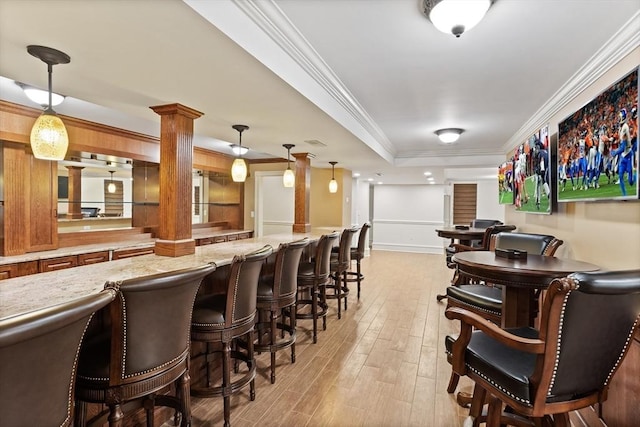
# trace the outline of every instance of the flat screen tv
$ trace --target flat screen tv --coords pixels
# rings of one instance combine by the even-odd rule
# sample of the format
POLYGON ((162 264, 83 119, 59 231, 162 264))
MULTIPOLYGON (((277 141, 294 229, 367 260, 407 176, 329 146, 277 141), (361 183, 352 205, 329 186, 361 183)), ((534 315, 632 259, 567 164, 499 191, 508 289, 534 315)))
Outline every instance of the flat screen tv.
POLYGON ((559 202, 638 199, 638 118, 637 114, 638 96, 638 67, 613 84, 580 109, 559 123, 557 151, 558 174, 557 187, 559 202))
POLYGON ((513 183, 513 162, 511 158, 510 160, 503 162, 498 168, 498 184, 499 204, 514 204, 513 183))
POLYGON ((551 179, 552 179, 550 159, 550 152, 551 148, 549 130, 549 125, 547 124, 531 135, 513 151, 514 195, 514 202, 516 211, 541 214, 551 214, 553 203, 551 179))

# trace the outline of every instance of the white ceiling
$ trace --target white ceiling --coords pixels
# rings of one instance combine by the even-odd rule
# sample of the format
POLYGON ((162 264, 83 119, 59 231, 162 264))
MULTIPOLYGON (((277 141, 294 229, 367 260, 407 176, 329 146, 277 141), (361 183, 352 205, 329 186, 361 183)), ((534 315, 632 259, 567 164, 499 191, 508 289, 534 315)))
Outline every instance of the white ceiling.
POLYGON ((491 174, 508 151, 551 117, 559 102, 568 102, 578 89, 575 82, 602 73, 608 64, 640 45, 640 2, 636 0, 496 0, 482 22, 459 38, 438 32, 421 12, 422 0, 136 0, 126 1, 104 0, 0 0, 0 77, 0 98, 31 105, 12 80, 46 88, 46 65, 27 53, 26 45, 41 44, 69 53, 72 63, 53 67, 54 90, 69 97, 55 111, 156 136, 159 132, 159 118, 149 106, 178 102, 205 113, 195 123, 196 145, 224 152, 239 137, 231 125, 239 123, 251 126, 243 135, 243 144, 255 150, 254 157, 287 156, 282 143, 297 144, 291 152, 312 152, 314 167, 329 167, 328 161, 387 183, 425 183, 424 171, 431 171, 438 181, 491 174), (466 129, 459 142, 451 146, 440 145, 433 131, 447 126, 466 129), (320 140, 326 147, 308 145, 307 140, 320 140))

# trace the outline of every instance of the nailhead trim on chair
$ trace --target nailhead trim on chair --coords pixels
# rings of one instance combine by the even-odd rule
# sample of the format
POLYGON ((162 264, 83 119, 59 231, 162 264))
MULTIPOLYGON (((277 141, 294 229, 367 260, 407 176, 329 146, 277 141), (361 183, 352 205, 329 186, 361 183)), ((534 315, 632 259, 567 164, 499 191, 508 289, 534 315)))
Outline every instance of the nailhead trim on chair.
MULTIPOLYGON (((75 375, 77 368, 78 361, 80 353, 81 345, 83 340, 90 323, 95 313, 92 313, 89 318, 81 336, 76 352, 73 363, 72 370, 72 380, 75 375)), ((75 381, 71 381, 68 392, 68 397, 67 416, 61 425, 65 425, 70 418, 73 417, 72 406, 73 401, 72 390, 73 390, 75 381)))
POLYGON ((562 332, 567 301, 572 291, 568 291, 563 299, 563 303, 559 321, 558 332, 558 337, 556 350, 556 354, 553 371, 550 383, 548 388, 547 397, 551 397, 552 395, 551 391, 553 388, 555 382, 559 360, 561 346, 561 342, 562 332))
POLYGON ((455 301, 460 304, 471 308, 474 310, 482 311, 491 314, 499 316, 501 316, 501 312, 499 311, 495 311, 481 307, 469 304, 456 298, 449 296, 447 297, 455 301))
POLYGON ((626 351, 626 350, 630 343, 635 329, 638 323, 638 317, 632 326, 628 335, 624 346, 616 362, 607 377, 604 385, 607 386, 613 374, 616 370, 622 359, 626 351))
POLYGON ((468 369, 469 369, 482 378, 504 393, 512 398, 529 406, 531 406, 529 399, 524 399, 520 397, 515 395, 496 383, 485 375, 467 364, 466 365, 468 369))

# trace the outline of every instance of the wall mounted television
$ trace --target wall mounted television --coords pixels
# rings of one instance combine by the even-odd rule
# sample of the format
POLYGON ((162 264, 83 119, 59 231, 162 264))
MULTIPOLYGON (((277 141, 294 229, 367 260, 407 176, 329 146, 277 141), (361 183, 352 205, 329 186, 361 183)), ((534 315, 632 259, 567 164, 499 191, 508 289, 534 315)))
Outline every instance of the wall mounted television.
POLYGON ((505 204, 505 205, 514 203, 513 183, 513 159, 503 162, 498 168, 498 184, 499 204, 505 204))
POLYGON ((557 166, 558 170, 557 189, 559 202, 610 200, 637 200, 639 196, 638 173, 638 118, 637 114, 638 96, 638 75, 640 67, 638 67, 613 84, 580 109, 559 123, 557 151, 557 166))
POLYGON ((551 214, 553 205, 552 180, 550 157, 551 148, 549 130, 549 125, 547 124, 531 135, 513 151, 514 201, 516 211, 541 214, 551 214))

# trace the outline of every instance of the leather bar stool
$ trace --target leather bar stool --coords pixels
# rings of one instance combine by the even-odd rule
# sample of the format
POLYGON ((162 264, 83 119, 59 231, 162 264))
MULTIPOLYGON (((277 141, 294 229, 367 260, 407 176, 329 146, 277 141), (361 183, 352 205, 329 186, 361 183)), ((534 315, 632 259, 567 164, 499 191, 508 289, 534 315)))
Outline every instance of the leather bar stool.
POLYGON ((153 425, 155 406, 170 406, 181 416, 181 426, 188 426, 191 421, 189 386, 190 327, 194 300, 203 278, 215 270, 215 265, 210 264, 198 267, 134 278, 106 285, 119 289, 116 298, 108 307, 108 315, 103 328, 87 338, 81 348, 78 364, 78 376, 76 382, 76 397, 78 404, 76 411, 76 426, 86 425, 86 402, 107 405, 107 409, 87 422, 91 425, 102 425, 108 420, 110 426, 123 426, 124 412, 140 406, 141 400, 146 411, 147 425, 153 425), (171 385, 175 386, 175 396, 155 394, 171 385))
POLYGON ((270 352, 270 373, 271 384, 275 383, 276 377, 276 351, 291 348, 291 362, 295 364, 296 315, 297 274, 301 256, 305 248, 309 243, 309 239, 305 239, 289 243, 284 243, 279 246, 274 263, 267 263, 263 269, 257 292, 257 304, 258 316, 257 331, 258 337, 257 342, 254 346, 254 350, 258 352, 270 352), (285 324, 285 319, 289 319, 289 324, 285 324), (278 341, 278 331, 282 338, 278 341), (268 342, 263 342, 266 337, 268 342))
POLYGON ((364 278, 361 269, 361 261, 364 257, 367 244, 367 237, 368 231, 371 227, 371 224, 367 222, 363 224, 360 230, 358 238, 358 243, 356 247, 351 247, 350 256, 351 261, 356 261, 356 271, 348 270, 346 282, 350 283, 357 282, 357 298, 360 299, 361 287, 361 283, 364 278))
POLYGON ((72 426, 74 403, 74 386, 79 348, 89 322, 94 313, 107 305, 114 299, 116 292, 112 288, 97 294, 74 300, 70 302, 12 317, 0 321, 0 412, 3 426, 72 426))
POLYGON ((323 330, 326 330, 326 316, 327 312, 326 293, 325 287, 330 281, 330 268, 331 250, 334 244, 338 240, 339 234, 337 231, 320 237, 316 246, 315 255, 311 261, 305 261, 300 263, 298 271, 297 281, 298 297, 296 305, 296 319, 313 319, 313 343, 317 343, 317 324, 318 318, 322 317, 323 321, 323 330), (311 306, 310 312, 303 312, 302 308, 306 306, 311 306))
POLYGON ((358 228, 352 228, 348 229, 344 229, 341 234, 337 253, 332 251, 330 263, 331 282, 325 286, 329 290, 334 292, 325 294, 327 299, 337 299, 337 307, 338 319, 341 319, 341 310, 342 300, 344 300, 344 309, 347 310, 347 299, 350 291, 347 284, 347 275, 351 262, 351 244, 354 235, 358 232, 358 228))
POLYGON ((191 341, 204 343, 206 348, 205 353, 194 355, 194 359, 202 357, 205 359, 206 385, 192 384, 191 391, 192 396, 205 397, 224 396, 224 427, 230 426, 230 396, 250 384, 250 400, 255 400, 255 362, 253 345, 258 283, 263 265, 273 250, 269 244, 257 251, 244 255, 236 255, 230 265, 226 279, 226 290, 224 294, 213 294, 199 295, 194 305, 191 333, 191 341), (211 357, 215 352, 222 353, 222 385, 214 385, 211 378, 211 357), (247 367, 247 372, 242 373, 232 380, 232 358, 236 361, 243 361, 247 367), (245 337, 247 352, 241 352, 238 346, 232 351, 232 345, 236 339, 245 337), (221 344, 221 350, 214 351, 213 344, 221 344))

